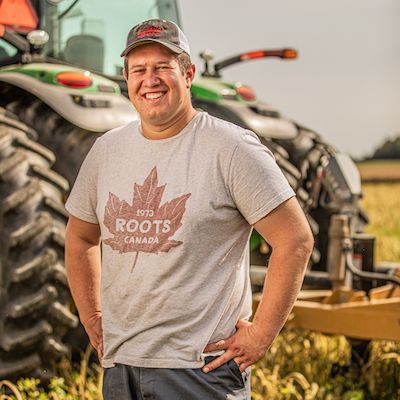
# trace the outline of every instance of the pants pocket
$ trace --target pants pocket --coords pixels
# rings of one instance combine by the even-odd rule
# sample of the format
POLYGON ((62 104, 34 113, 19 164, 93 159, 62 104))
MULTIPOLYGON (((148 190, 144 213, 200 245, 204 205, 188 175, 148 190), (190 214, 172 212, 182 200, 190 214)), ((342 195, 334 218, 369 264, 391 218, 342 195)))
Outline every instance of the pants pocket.
POLYGON ((240 368, 238 365, 234 360, 235 359, 230 359, 227 364, 229 368, 236 377, 240 382, 243 387, 244 387, 248 378, 248 375, 246 371, 242 372, 241 373, 240 368))

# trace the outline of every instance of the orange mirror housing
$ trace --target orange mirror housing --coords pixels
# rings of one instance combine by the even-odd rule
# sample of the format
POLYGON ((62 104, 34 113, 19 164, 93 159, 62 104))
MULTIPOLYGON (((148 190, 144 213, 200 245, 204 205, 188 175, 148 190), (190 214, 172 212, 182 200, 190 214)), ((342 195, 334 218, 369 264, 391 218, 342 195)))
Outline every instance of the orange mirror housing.
POLYGON ((0 24, 2 24, 6 27, 16 31, 20 33, 27 33, 37 28, 38 22, 38 18, 36 13, 29 0, 4 0, 0 2, 0 24))

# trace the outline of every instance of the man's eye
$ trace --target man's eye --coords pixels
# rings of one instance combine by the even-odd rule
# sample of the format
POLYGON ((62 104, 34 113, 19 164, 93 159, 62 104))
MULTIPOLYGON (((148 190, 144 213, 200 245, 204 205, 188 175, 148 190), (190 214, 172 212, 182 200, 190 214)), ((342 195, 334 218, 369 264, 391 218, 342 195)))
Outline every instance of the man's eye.
POLYGON ((168 68, 168 66, 158 66, 157 69, 158 70, 162 71, 163 70, 167 70, 168 68))
POLYGON ((132 74, 139 74, 144 72, 144 69, 134 69, 130 71, 132 74))

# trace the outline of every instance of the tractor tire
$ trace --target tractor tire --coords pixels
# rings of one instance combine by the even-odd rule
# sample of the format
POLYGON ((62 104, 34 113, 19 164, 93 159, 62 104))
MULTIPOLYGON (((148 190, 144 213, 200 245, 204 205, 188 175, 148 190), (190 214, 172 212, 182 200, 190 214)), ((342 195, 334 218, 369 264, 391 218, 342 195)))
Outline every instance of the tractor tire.
POLYGON ((14 379, 28 374, 46 379, 50 376, 55 360, 70 353, 68 347, 62 340, 67 331, 77 326, 79 319, 69 311, 72 303, 66 277, 63 259, 64 249, 64 237, 67 214, 63 205, 63 200, 69 186, 66 180, 50 169, 55 160, 53 153, 32 140, 37 134, 4 109, 0 107, 0 315, 0 379, 14 379))
POLYGON ((274 144, 283 148, 287 155, 287 158, 299 172, 298 186, 309 196, 309 200, 305 206, 300 202, 310 223, 315 239, 315 247, 319 249, 320 258, 312 261, 312 270, 319 271, 326 271, 329 241, 329 228, 332 215, 337 214, 347 214, 350 219, 352 232, 362 232, 369 219, 361 208, 359 203, 360 197, 354 198, 353 203, 343 202, 337 189, 340 177, 330 172, 326 167, 332 158, 337 154, 337 150, 326 142, 319 134, 301 126, 297 125, 298 133, 294 139, 287 140, 276 140, 274 144), (319 227, 316 235, 313 225, 319 227))
POLYGON ((11 112, 18 115, 19 119, 40 133, 37 140, 56 155, 56 160, 53 169, 58 173, 68 180, 71 187, 75 180, 82 162, 95 141, 102 133, 88 131, 74 125, 67 121, 39 99, 29 94, 27 94, 22 97, 9 102, 6 107, 11 112))
MULTIPOLYGON (((303 181, 303 177, 302 173, 294 164, 286 150, 281 146, 271 140, 263 142, 265 141, 262 137, 261 140, 273 153, 276 161, 291 187, 296 194, 297 199, 304 212, 309 224, 314 237, 318 237, 320 230, 319 225, 310 212, 312 205, 312 199, 311 194, 304 188, 303 181)), ((318 247, 314 247, 311 257, 311 263, 315 264, 319 262, 321 258, 321 252, 318 247)))

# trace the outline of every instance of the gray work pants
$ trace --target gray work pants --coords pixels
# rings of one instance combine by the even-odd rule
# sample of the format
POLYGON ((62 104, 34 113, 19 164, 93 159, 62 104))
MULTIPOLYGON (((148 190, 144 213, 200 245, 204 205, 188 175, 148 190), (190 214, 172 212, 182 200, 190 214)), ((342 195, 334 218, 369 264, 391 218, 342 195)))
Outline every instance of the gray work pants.
MULTIPOLYGON (((103 400, 227 400, 250 400, 250 369, 242 374, 234 360, 230 361, 205 375, 201 369, 178 369, 133 367, 117 363, 115 367, 104 369, 103 394, 103 400)), ((206 363, 210 362, 215 357, 206 357, 206 363)))

